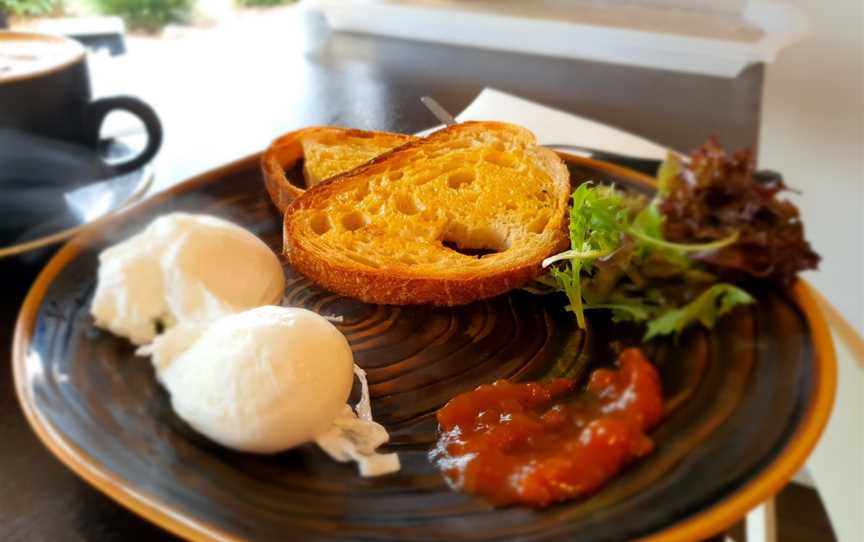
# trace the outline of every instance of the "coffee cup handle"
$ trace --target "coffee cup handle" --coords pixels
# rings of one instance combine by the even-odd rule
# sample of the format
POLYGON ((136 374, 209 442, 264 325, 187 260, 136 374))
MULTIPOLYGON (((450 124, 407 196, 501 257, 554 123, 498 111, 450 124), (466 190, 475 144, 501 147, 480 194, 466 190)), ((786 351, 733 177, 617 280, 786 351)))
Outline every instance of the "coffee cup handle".
POLYGON ((100 139, 100 130, 106 116, 111 112, 117 110, 125 111, 137 117, 143 124, 147 133, 147 145, 139 154, 123 162, 110 164, 111 169, 117 174, 123 174, 136 170, 149 162, 157 153, 161 145, 163 136, 161 124, 157 115, 151 107, 140 99, 129 96, 116 96, 97 99, 86 105, 84 112, 84 132, 93 146, 97 146, 100 139))

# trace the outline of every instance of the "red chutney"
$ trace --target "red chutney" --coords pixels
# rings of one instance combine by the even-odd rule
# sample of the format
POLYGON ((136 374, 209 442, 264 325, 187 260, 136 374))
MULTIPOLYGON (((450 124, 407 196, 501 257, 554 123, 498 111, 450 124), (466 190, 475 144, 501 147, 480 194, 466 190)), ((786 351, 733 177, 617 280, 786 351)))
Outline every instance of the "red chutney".
POLYGON ((501 380, 455 397, 436 414, 441 432, 437 447, 430 455, 453 487, 482 496, 494 504, 521 504, 538 507, 594 492, 629 462, 652 451, 654 443, 644 434, 658 423, 663 413, 662 390, 658 374, 639 349, 631 348, 621 352, 616 370, 598 369, 593 372, 586 390, 577 394, 575 381, 566 379, 529 383, 513 383, 501 380))

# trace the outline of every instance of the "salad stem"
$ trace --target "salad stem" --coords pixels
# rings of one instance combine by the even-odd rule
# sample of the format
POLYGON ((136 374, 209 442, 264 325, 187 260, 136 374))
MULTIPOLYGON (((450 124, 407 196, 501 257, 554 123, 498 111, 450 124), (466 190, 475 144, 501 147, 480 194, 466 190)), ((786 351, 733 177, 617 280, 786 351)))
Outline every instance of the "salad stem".
POLYGON ((614 250, 592 250, 586 251, 568 250, 546 258, 542 262, 542 267, 545 268, 559 261, 566 260, 575 260, 598 259, 611 254, 614 250))
POLYGON ((637 239, 649 244, 668 249, 677 250, 683 252, 706 252, 723 248, 733 244, 738 240, 739 234, 737 231, 731 235, 723 239, 707 243, 689 244, 676 243, 667 241, 650 236, 632 228, 628 228, 627 233, 637 239))

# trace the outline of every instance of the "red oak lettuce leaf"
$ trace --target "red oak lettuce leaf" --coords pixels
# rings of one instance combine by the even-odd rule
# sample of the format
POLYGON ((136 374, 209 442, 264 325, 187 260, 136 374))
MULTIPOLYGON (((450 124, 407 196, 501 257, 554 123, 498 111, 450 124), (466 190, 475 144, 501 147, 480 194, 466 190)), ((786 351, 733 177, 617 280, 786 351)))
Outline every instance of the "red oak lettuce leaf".
POLYGON ((754 173, 752 154, 748 149, 729 155, 713 138, 692 153, 690 163, 679 170, 674 178, 667 183, 666 192, 660 203, 660 210, 665 217, 663 232, 665 240, 682 243, 707 242, 724 238, 737 231, 740 236, 735 244, 721 249, 692 256, 703 263, 720 276, 735 281, 749 277, 772 279, 789 286, 799 271, 816 268, 820 259, 806 240, 798 209, 791 202, 777 198, 778 193, 787 188, 778 174, 760 175, 754 173))

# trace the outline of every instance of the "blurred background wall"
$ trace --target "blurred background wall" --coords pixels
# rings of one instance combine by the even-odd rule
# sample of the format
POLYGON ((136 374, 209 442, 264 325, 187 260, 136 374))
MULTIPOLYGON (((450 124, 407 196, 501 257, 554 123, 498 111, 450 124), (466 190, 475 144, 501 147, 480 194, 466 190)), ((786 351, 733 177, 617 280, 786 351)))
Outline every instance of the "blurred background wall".
MULTIPOLYGON (((789 185, 802 191, 802 195, 794 198, 801 208, 810 241, 823 257, 819 272, 808 277, 844 314, 859 331, 864 331, 864 160, 864 5, 861 0, 787 0, 807 11, 813 31, 809 38, 783 51, 777 61, 766 68, 760 148, 760 166, 782 170, 789 185)), ((864 418, 860 414, 864 404, 864 372, 851 361, 839 365, 837 398, 829 427, 809 463, 839 541, 864 539, 861 503, 864 490, 864 458, 858 457, 858 465, 844 464, 838 452, 843 448, 860 450, 864 436, 864 418)))
POLYGON ((805 10, 812 26, 811 37, 783 51, 776 62, 767 66, 764 92, 762 126, 760 137, 760 166, 777 169, 783 172, 789 185, 802 191, 802 196, 793 198, 801 206, 809 238, 823 259, 819 272, 809 278, 827 295, 859 330, 864 332, 864 191, 864 42, 864 2, 860 0, 786 0, 805 10))

